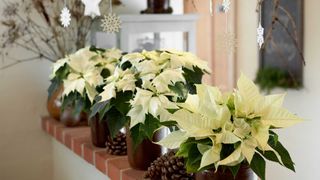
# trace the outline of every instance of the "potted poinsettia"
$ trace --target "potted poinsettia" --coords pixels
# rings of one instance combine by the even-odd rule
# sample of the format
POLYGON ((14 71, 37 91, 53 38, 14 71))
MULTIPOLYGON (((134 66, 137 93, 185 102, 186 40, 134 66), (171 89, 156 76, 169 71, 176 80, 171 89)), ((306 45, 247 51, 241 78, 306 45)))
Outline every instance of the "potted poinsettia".
POLYGON ((164 51, 144 51, 141 53, 131 53, 123 56, 119 65, 116 69, 114 75, 109 77, 103 92, 99 95, 100 101, 93 108, 93 112, 110 114, 117 114, 108 119, 110 131, 115 132, 127 124, 129 124, 128 133, 129 135, 127 139, 129 161, 132 167, 145 170, 154 159, 161 155, 161 147, 152 144, 151 141, 154 140, 154 132, 163 125, 170 124, 168 120, 171 112, 178 108, 175 102, 183 102, 188 92, 195 92, 195 83, 201 83, 202 75, 210 71, 205 62, 190 53, 175 51, 164 51), (150 150, 153 146, 156 149, 150 150), (149 146, 145 149, 144 145, 149 146))
MULTIPOLYGON (((48 89, 48 110, 50 115, 56 118, 60 118, 61 114, 61 107, 62 103, 61 101, 63 94, 62 96, 64 89, 64 81, 65 81, 72 76, 68 77, 68 76, 71 72, 71 67, 69 62, 71 58, 74 59, 84 59, 89 58, 94 55, 92 51, 91 53, 88 48, 84 48, 86 49, 81 49, 77 52, 69 55, 64 58, 57 61, 52 65, 52 74, 50 75, 51 81, 51 83, 48 89)), ((72 61, 74 62, 70 64, 75 64, 76 61, 72 61)))
POLYGON ((244 179, 249 180, 253 179, 254 172, 263 180, 265 179, 265 159, 277 162, 286 167, 294 171, 294 164, 288 152, 279 141, 275 130, 293 125, 303 120, 282 107, 284 98, 284 94, 264 96, 260 94, 258 89, 251 80, 242 75, 237 84, 239 88, 232 93, 221 93, 218 88, 205 85, 197 85, 197 93, 193 95, 190 94, 185 102, 177 105, 181 108, 174 113, 170 119, 177 122, 178 129, 157 143, 163 146, 172 149, 178 148, 177 156, 184 157, 187 171, 192 172, 198 172, 195 179, 209 179, 213 180, 218 179, 244 179))
POLYGON ((53 66, 52 83, 49 90, 55 89, 51 87, 63 86, 62 101, 62 108, 63 112, 61 115, 61 120, 68 126, 73 126, 78 124, 81 119, 86 120, 87 119, 86 115, 89 111, 95 97, 98 93, 99 85, 100 87, 103 83, 104 76, 109 76, 113 72, 115 65, 120 57, 112 57, 119 53, 121 57, 121 52, 115 49, 105 50, 92 47, 91 48, 87 47, 80 50, 73 54, 69 55, 65 58, 56 62, 53 66))

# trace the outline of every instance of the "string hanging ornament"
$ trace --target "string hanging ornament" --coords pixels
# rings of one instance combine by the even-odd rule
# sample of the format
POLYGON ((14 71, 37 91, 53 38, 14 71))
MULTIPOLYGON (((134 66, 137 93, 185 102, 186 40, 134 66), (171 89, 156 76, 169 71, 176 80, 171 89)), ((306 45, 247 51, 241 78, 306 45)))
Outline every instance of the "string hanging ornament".
POLYGON ((223 0, 222 4, 223 10, 225 13, 228 13, 231 8, 231 1, 229 0, 223 0))
POLYGON ((85 5, 85 9, 84 14, 85 16, 89 16, 93 19, 97 16, 101 16, 99 5, 101 1, 102 0, 81 0, 84 5, 85 5))
POLYGON ((101 26, 105 32, 110 33, 115 33, 120 31, 121 27, 121 20, 119 16, 112 12, 112 0, 109 0, 109 8, 110 6, 109 14, 104 16, 101 21, 101 26))
POLYGON ((217 38, 218 44, 218 48, 224 51, 229 54, 231 54, 235 52, 237 45, 237 41, 235 33, 231 32, 229 29, 228 17, 230 9, 231 9, 231 1, 229 0, 223 0, 221 4, 218 4, 216 9, 220 12, 224 13, 225 15, 225 20, 226 28, 225 32, 221 33, 217 38))
POLYGON ((209 10, 212 17, 213 15, 213 0, 209 0, 209 10))
POLYGON ((261 7, 261 3, 258 2, 259 4, 258 3, 259 7, 259 20, 257 30, 257 41, 259 48, 260 49, 261 49, 263 44, 264 44, 264 28, 262 26, 261 22, 262 16, 261 7))
POLYGON ((61 25, 66 28, 67 27, 70 25, 71 21, 71 16, 70 11, 67 7, 66 0, 64 0, 64 7, 61 11, 60 18, 61 25))

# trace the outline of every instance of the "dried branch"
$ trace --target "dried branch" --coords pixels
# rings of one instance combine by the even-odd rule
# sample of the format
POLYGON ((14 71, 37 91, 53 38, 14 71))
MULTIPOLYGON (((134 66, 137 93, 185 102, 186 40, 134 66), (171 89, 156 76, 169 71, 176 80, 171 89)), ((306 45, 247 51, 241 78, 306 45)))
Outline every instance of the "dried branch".
POLYGON ((35 57, 24 59, 16 60, 16 61, 10 64, 0 67, 0 70, 3 70, 14 66, 18 64, 24 63, 32 61, 41 60, 42 57, 41 56, 37 56, 35 57))
MULTIPOLYGON (((8 68, 25 61, 30 61, 30 59, 26 59, 16 60, 10 57, 10 53, 9 52, 12 47, 18 47, 31 52, 39 58, 54 61, 64 57, 69 54, 85 46, 88 35, 90 31, 93 20, 90 18, 84 16, 84 6, 81 0, 69 0, 67 5, 70 10, 72 22, 69 28, 63 28, 60 23, 59 19, 61 10, 64 5, 63 1, 57 0, 28 0, 13 2, 8 0, 4 0, 5 7, 3 11, 3 17, 0 21, 0 23, 4 25, 5 31, 0 36, 1 49, 0 54, 6 57, 3 61, 13 60, 14 62, 9 65, 1 67, 0 65, 0 69, 8 68), (38 17, 42 20, 40 22, 38 17)), ((108 0, 103 0, 100 4, 101 11, 103 12, 107 11, 108 0)), ((118 0, 113 0, 113 3, 120 4, 122 3, 118 0)))

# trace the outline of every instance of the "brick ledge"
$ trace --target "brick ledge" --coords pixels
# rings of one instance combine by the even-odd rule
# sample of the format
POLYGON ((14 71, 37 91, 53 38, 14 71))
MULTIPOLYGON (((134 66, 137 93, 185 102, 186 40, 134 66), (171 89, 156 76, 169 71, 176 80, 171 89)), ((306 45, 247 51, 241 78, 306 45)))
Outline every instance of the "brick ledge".
POLYGON ((140 171, 130 168, 128 161, 127 156, 116 156, 107 154, 104 148, 98 148, 93 146, 91 142, 91 135, 89 127, 76 127, 72 128, 64 127, 64 125, 50 117, 46 116, 41 118, 42 129, 54 138, 59 142, 63 144, 72 151, 85 160, 91 165, 95 166, 98 170, 107 175, 112 180, 139 180, 143 179, 144 171, 140 171))

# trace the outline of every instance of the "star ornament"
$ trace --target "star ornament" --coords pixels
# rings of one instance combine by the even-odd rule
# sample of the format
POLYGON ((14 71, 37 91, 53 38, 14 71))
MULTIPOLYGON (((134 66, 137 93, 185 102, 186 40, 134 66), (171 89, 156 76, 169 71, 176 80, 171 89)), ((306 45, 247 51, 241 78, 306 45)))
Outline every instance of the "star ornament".
POLYGON ((110 33, 115 33, 120 31, 121 26, 121 22, 120 17, 115 14, 109 13, 108 15, 104 15, 104 17, 101 21, 101 26, 105 32, 110 33))
POLYGON ((85 10, 84 15, 87 16, 91 16, 92 19, 96 17, 96 16, 100 16, 101 15, 99 5, 101 1, 102 0, 81 0, 82 2, 85 6, 85 10))
POLYGON ((225 13, 229 13, 228 12, 231 8, 231 4, 230 0, 223 0, 222 4, 223 10, 225 13))
POLYGON ((63 27, 65 27, 65 28, 69 26, 71 21, 71 15, 69 9, 66 7, 64 7, 61 12, 60 16, 60 20, 63 27))
POLYGON ((260 50, 261 48, 264 43, 264 29, 261 24, 261 22, 260 22, 258 27, 257 30, 257 42, 259 46, 260 50))

